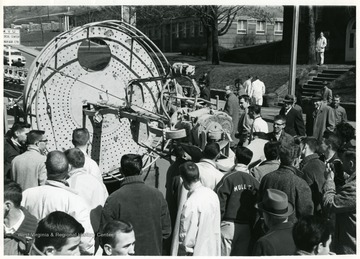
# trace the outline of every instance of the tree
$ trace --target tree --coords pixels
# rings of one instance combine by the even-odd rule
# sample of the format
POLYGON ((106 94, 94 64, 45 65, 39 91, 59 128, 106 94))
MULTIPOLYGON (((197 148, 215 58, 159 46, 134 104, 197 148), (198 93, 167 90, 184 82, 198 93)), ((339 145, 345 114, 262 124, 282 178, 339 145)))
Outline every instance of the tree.
POLYGON ((10 28, 10 27, 13 22, 17 17, 16 12, 18 8, 17 6, 7 6, 5 7, 4 8, 4 27, 6 28, 10 28))
POLYGON ((227 33, 239 10, 243 8, 243 6, 218 6, 213 5, 209 6, 191 6, 196 11, 196 15, 200 18, 205 29, 207 41, 207 60, 212 62, 212 64, 218 65, 220 61, 219 54, 219 41, 218 37, 223 35, 227 33), (220 24, 224 24, 222 25, 219 27, 220 24))
POLYGON ((308 21, 307 25, 308 29, 308 64, 316 64, 316 57, 315 48, 316 42, 315 29, 314 14, 314 10, 312 6, 307 6, 306 8, 308 16, 308 21))
POLYGON ((35 15, 38 19, 40 24, 41 35, 42 39, 42 43, 44 43, 44 36, 43 21, 42 17, 45 13, 47 9, 45 9, 45 6, 32 6, 28 8, 30 9, 29 11, 35 15))

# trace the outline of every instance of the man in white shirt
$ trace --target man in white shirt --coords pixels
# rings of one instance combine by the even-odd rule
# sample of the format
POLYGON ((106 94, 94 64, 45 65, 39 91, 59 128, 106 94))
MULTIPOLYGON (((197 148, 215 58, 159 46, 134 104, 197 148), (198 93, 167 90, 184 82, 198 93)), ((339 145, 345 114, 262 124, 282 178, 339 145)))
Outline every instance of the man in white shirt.
POLYGON ((197 165, 199 170, 200 178, 202 185, 211 189, 214 190, 215 187, 220 181, 223 176, 223 173, 218 170, 216 165, 216 161, 220 155, 220 148, 218 143, 212 142, 214 143, 208 143, 205 147, 203 151, 203 157, 197 165))
POLYGON ((39 220, 43 219, 50 213, 56 211, 62 211, 72 216, 84 227, 86 235, 82 235, 80 243, 80 251, 84 254, 94 254, 94 232, 90 220, 90 208, 85 200, 73 189, 69 187, 65 179, 68 177, 68 171, 69 165, 65 155, 60 151, 52 151, 47 156, 46 164, 47 174, 47 180, 45 185, 29 188, 23 192, 23 199, 21 205, 23 206, 33 215, 39 220))
POLYGON ((317 39, 316 46, 317 61, 319 65, 323 65, 324 63, 324 55, 325 49, 327 45, 327 41, 325 37, 324 36, 323 32, 320 32, 320 37, 317 39))
POLYGON ((243 85, 245 90, 245 94, 251 97, 251 94, 250 96, 252 89, 252 76, 250 75, 248 75, 248 79, 245 81, 243 85))
POLYGON ((201 184, 199 177, 199 171, 197 165, 191 161, 183 163, 179 168, 181 177, 183 181, 185 189, 189 191, 186 201, 182 209, 180 220, 179 243, 179 255, 208 256, 221 256, 220 209, 220 205, 218 197, 215 192, 201 184))
POLYGON ((85 128, 78 128, 73 131, 72 140, 72 142, 76 148, 78 148, 84 153, 85 157, 85 161, 84 168, 91 174, 95 176, 98 180, 102 182, 102 174, 98 165, 87 153, 87 148, 89 144, 90 135, 88 130, 85 128))
POLYGON ((248 109, 248 113, 250 118, 253 119, 253 123, 251 128, 249 140, 249 144, 252 141, 254 132, 262 132, 267 133, 269 132, 268 128, 268 124, 261 118, 261 106, 256 104, 255 105, 251 105, 248 109))
POLYGON ((253 101, 253 103, 258 105, 262 106, 263 102, 263 96, 265 93, 265 86, 263 82, 259 80, 258 75, 257 77, 256 75, 255 80, 252 84, 252 88, 249 96, 252 97, 253 101))

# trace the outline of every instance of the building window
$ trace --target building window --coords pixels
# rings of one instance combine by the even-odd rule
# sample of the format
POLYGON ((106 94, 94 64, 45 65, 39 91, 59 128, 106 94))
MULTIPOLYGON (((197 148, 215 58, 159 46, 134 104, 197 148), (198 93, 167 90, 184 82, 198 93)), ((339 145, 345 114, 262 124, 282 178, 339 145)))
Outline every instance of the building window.
POLYGON ((190 21, 186 22, 186 33, 187 37, 191 37, 191 26, 192 22, 188 22, 190 21))
POLYGON ((237 34, 247 34, 247 21, 245 20, 238 20, 237 27, 237 34))
POLYGON ((266 26, 266 22, 264 21, 257 21, 256 26, 256 34, 265 34, 266 26))
POLYGON ((186 22, 183 23, 183 28, 182 33, 183 31, 182 35, 182 38, 186 38, 187 36, 186 30, 187 30, 186 22))
POLYGON ((175 23, 172 25, 173 33, 175 38, 179 38, 179 23, 175 23))
POLYGON ((202 22, 199 21, 198 23, 199 29, 199 36, 203 36, 203 26, 202 22))
POLYGON ((190 23, 190 35, 191 37, 195 37, 195 23, 196 22, 192 21, 190 23))
POLYGON ((276 21, 274 27, 274 34, 277 35, 282 35, 283 33, 283 22, 280 21, 276 21))

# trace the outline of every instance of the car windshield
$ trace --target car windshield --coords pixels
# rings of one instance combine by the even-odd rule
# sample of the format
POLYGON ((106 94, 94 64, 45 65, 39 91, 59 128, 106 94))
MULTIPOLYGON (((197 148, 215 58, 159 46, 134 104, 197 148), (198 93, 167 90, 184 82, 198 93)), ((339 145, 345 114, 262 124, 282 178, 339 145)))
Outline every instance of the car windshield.
POLYGON ((12 50, 11 55, 21 55, 21 52, 17 51, 13 51, 12 50))

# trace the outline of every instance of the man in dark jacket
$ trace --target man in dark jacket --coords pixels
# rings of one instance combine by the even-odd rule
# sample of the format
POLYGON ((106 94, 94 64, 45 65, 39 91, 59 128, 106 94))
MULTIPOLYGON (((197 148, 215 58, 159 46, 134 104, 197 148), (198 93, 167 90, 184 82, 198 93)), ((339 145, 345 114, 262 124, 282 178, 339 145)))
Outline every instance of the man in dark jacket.
POLYGON ((296 248, 292 235, 293 223, 288 221, 288 217, 294 213, 294 206, 288 200, 286 193, 275 189, 267 189, 264 194, 262 201, 256 205, 256 208, 262 211, 265 224, 269 230, 266 235, 260 238, 255 244, 253 251, 253 255, 258 256, 269 256, 294 255, 296 248))
POLYGON ((333 109, 324 102, 323 103, 321 94, 317 93, 312 97, 313 103, 314 101, 315 110, 313 113, 314 122, 313 123, 313 130, 312 135, 320 141, 322 140, 323 135, 326 130, 329 131, 333 132, 335 128, 335 114, 333 109))
POLYGON ((305 134, 305 128, 304 123, 301 112, 293 107, 294 101, 294 97, 291 95, 286 95, 284 99, 284 107, 281 109, 279 114, 284 116, 286 117, 286 121, 285 132, 291 135, 292 136, 304 136, 305 134))
POLYGON ((313 215, 313 205, 310 188, 304 179, 303 179, 298 176, 300 173, 298 169, 294 167, 296 160, 300 155, 300 149, 298 145, 294 144, 288 146, 284 146, 280 147, 280 152, 279 154, 281 163, 279 169, 264 176, 261 181, 259 191, 259 195, 262 199, 267 189, 271 188, 280 190, 286 193, 290 202, 295 205, 295 214, 288 219, 293 222, 294 222, 299 218, 304 215, 313 215))
POLYGON ((30 124, 24 123, 15 123, 12 127, 7 133, 4 140, 4 178, 10 179, 11 163, 14 158, 18 155, 26 151, 26 145, 25 145, 27 134, 30 130, 30 124))
POLYGON ((293 138, 290 134, 286 133, 284 129, 286 128, 286 117, 283 115, 276 115, 274 118, 274 128, 273 132, 268 133, 267 135, 270 141, 279 141, 284 147, 284 145, 288 145, 294 142, 294 136, 293 138))
POLYGON ((205 81, 199 80, 200 94, 200 98, 204 99, 205 100, 210 101, 211 96, 210 93, 210 88, 207 87, 205 81))
POLYGON ((167 204, 161 192, 155 188, 145 185, 142 177, 140 174, 142 167, 142 160, 140 155, 130 154, 126 154, 121 159, 121 172, 125 177, 118 190, 111 194, 108 198, 104 206, 100 226, 100 230, 108 222, 114 220, 121 220, 130 222, 134 227, 136 242, 135 255, 162 255, 162 247, 163 239, 167 239, 171 233, 171 223, 167 204))
POLYGON ((312 199, 314 203, 314 214, 320 215, 322 211, 321 205, 322 203, 322 187, 325 182, 325 164, 319 159, 319 155, 316 153, 318 148, 318 144, 317 140, 313 137, 306 137, 301 141, 302 153, 303 159, 300 164, 300 169, 302 173, 302 177, 309 185, 312 192, 312 199))
POLYGON ((33 242, 33 232, 34 234, 37 226, 37 219, 32 215, 23 207, 20 206, 22 198, 22 190, 19 184, 12 181, 6 180, 4 187, 4 255, 25 255, 29 253, 31 246, 33 242))
POLYGON ((333 243, 337 254, 356 254, 356 149, 344 151, 342 159, 344 169, 350 176, 344 185, 337 188, 335 186, 334 177, 334 168, 329 165, 327 168, 326 176, 326 181, 323 188, 324 196, 323 198, 324 206, 336 215, 336 219, 334 239, 333 243))
POLYGON ((249 174, 247 167, 251 160, 253 155, 252 151, 245 147, 238 146, 236 150, 236 168, 239 170, 234 170, 226 174, 218 184, 215 189, 218 195, 220 202, 221 216, 222 220, 221 225, 221 237, 222 241, 221 254, 223 256, 246 256, 250 255, 248 250, 251 234, 251 227, 254 223, 256 213, 254 206, 256 201, 259 184, 255 178, 249 174))
POLYGON ((240 109, 239 100, 237 96, 233 93, 233 87, 231 86, 227 86, 225 87, 226 93, 226 102, 224 108, 224 112, 225 112, 232 118, 233 128, 231 134, 232 141, 230 145, 233 147, 236 145, 235 133, 237 132, 237 127, 239 122, 240 114, 240 109))

